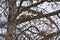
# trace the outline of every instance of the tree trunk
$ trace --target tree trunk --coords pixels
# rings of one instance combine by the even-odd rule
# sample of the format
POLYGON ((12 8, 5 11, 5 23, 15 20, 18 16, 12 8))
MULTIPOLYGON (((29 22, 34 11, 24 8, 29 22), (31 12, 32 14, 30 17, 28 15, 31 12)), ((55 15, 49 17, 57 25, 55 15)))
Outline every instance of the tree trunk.
POLYGON ((8 0, 9 2, 9 12, 8 19, 8 23, 6 24, 7 26, 7 30, 6 39, 9 40, 14 40, 15 34, 15 26, 13 25, 14 21, 14 16, 16 13, 16 3, 15 5, 16 0, 8 0))
POLYGON ((16 30, 14 25, 10 24, 12 23, 7 23, 7 33, 5 34, 6 38, 6 40, 14 40, 16 31, 14 30, 16 30))

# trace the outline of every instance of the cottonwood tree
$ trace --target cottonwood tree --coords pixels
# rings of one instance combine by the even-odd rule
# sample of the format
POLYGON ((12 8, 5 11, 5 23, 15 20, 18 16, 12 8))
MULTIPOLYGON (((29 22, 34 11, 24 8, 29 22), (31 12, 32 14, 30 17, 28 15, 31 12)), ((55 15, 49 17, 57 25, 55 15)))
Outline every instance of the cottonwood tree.
POLYGON ((60 0, 1 0, 0 5, 1 3, 1 7, 3 7, 4 11, 2 12, 6 19, 7 19, 6 23, 5 21, 0 23, 0 25, 5 25, 7 29, 7 32, 4 34, 3 35, 5 39, 6 40, 52 40, 57 39, 58 35, 60 34, 60 30, 58 25, 60 24, 56 25, 58 24, 54 21, 55 19, 53 18, 56 18, 57 21, 57 18, 60 18, 59 12, 60 14, 60 12, 58 3, 56 3, 60 0), (58 9, 56 11, 56 9, 53 5, 52 3, 51 5, 52 6, 50 7, 55 9, 53 12, 47 12, 49 11, 43 8, 40 7, 42 6, 44 2, 48 2, 49 4, 49 5, 46 6, 48 6, 51 4, 49 3, 52 2, 56 5, 58 9), (56 29, 57 30, 54 29, 55 27, 56 29))

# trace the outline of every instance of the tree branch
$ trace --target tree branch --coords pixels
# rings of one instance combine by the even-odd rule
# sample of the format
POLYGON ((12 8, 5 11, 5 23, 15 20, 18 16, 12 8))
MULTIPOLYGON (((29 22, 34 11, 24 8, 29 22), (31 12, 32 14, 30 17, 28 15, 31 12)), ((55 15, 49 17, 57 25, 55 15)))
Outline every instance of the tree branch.
POLYGON ((60 31, 56 31, 58 32, 54 32, 50 34, 49 33, 46 37, 45 35, 44 38, 40 40, 48 40, 55 36, 60 34, 60 31))
MULTIPOLYGON (((24 22, 29 21, 34 19, 45 18, 43 17, 48 17, 56 15, 60 13, 60 10, 47 14, 40 14, 40 13, 39 11, 37 16, 29 17, 31 18, 26 18, 26 16, 25 15, 20 17, 16 22, 17 25, 24 22)), ((34 12, 36 12, 35 10, 34 12)))
POLYGON ((46 1, 42 1, 37 3, 36 3, 26 7, 24 7, 19 11, 18 11, 16 15, 15 13, 15 19, 21 12, 22 14, 22 11, 26 10, 32 7, 34 7, 46 1))
POLYGON ((49 19, 54 25, 55 23, 55 25, 59 31, 58 25, 50 18, 48 16, 47 19, 49 19))

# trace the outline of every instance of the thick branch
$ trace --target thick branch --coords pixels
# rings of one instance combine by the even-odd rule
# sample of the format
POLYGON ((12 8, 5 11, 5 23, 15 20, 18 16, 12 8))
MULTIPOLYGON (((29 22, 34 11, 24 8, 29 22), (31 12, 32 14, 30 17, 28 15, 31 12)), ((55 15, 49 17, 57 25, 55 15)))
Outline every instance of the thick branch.
MULTIPOLYGON (((18 7, 18 11, 17 14, 15 15, 15 19, 22 11, 26 10, 32 7, 34 7, 44 2, 47 1, 47 2, 55 2, 53 0, 50 0, 50 1, 47 0, 42 0, 42 1, 40 1, 41 2, 36 3, 29 6, 25 7, 20 10, 21 7, 21 4, 22 4, 23 0, 22 1, 19 7, 18 7), (19 10, 20 10, 20 11, 19 10)), ((58 0, 57 1, 58 1, 58 0)))
POLYGON ((60 34, 60 31, 56 32, 54 32, 50 34, 49 34, 42 39, 40 40, 48 40, 55 36, 60 34))
POLYGON ((41 2, 36 3, 26 7, 24 7, 19 11, 18 11, 16 15, 15 13, 15 18, 23 11, 28 9, 32 7, 34 7, 44 2, 45 1, 41 1, 41 2))
POLYGON ((17 20, 16 24, 18 24, 28 21, 35 19, 44 18, 44 17, 48 17, 56 15, 60 13, 60 10, 47 14, 40 14, 40 11, 39 13, 38 11, 39 14, 37 16, 29 17, 31 18, 26 18, 26 16, 22 16, 17 20))

